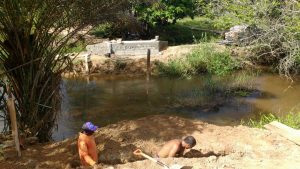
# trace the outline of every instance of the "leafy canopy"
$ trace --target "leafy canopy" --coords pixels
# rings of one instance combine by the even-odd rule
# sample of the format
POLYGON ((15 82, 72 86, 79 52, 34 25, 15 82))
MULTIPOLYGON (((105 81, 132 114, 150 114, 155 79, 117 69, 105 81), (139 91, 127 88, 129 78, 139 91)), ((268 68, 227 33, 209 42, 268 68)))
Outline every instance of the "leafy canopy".
POLYGON ((164 25, 172 23, 176 23, 177 19, 183 18, 187 16, 194 17, 196 4, 194 0, 147 0, 149 1, 139 2, 133 2, 133 8, 136 15, 139 20, 147 23, 153 26, 158 25, 164 25))

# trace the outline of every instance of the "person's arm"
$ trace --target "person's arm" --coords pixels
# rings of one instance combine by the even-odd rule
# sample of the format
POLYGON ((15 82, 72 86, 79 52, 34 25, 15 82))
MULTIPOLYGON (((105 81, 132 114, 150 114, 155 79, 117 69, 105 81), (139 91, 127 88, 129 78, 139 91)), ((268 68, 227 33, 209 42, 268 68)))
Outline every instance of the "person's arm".
POLYGON ((82 155, 84 158, 84 160, 91 166, 93 166, 97 163, 89 156, 87 147, 85 142, 81 141, 80 144, 80 146, 79 147, 82 153, 82 155))
POLYGON ((173 146, 168 155, 168 157, 175 157, 178 150, 178 146, 173 146))

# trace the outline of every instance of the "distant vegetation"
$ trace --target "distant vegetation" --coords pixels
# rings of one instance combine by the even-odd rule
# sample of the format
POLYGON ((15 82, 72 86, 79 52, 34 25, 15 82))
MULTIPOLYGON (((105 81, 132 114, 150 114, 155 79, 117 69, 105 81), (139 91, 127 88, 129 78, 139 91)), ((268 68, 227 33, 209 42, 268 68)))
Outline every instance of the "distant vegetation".
MULTIPOLYGON (((154 38, 155 34, 160 36, 160 40, 164 40, 169 42, 169 45, 173 45, 188 44, 194 43, 198 41, 204 41, 211 40, 220 39, 220 33, 211 31, 208 31, 212 29, 212 24, 210 23, 211 19, 202 17, 197 17, 194 19, 186 18, 179 20, 174 24, 162 25, 156 26, 151 29, 151 34, 146 39, 154 38)), ((93 28, 90 34, 100 38, 110 38, 112 39, 122 37, 125 39, 134 39, 134 38, 138 39, 143 37, 129 37, 123 33, 129 30, 129 28, 118 28, 111 24, 105 23, 106 24, 101 24, 93 28)), ((140 32, 137 33, 140 34, 140 32)))
POLYGON ((68 43, 62 50, 63 53, 78 53, 84 51, 86 47, 86 43, 84 41, 80 40, 72 43, 68 43))
POLYGON ((208 0, 166 1, 136 1, 132 0, 132 16, 136 19, 134 24, 129 24, 130 19, 119 27, 114 27, 114 29, 108 29, 107 25, 99 27, 93 32, 96 36, 113 37, 116 35, 131 39, 130 34, 139 35, 138 37, 144 39, 148 39, 152 38, 156 35, 160 35, 162 40, 167 40, 173 45, 192 43, 196 40, 202 41, 203 37, 210 39, 222 38, 224 31, 235 25, 249 25, 257 30, 247 42, 241 46, 249 46, 243 50, 247 50, 247 59, 253 63, 271 66, 281 73, 289 76, 290 74, 299 72, 300 66, 300 12, 300 2, 289 0, 262 0, 254 1, 250 0, 236 1, 229 0, 217 1, 208 0))

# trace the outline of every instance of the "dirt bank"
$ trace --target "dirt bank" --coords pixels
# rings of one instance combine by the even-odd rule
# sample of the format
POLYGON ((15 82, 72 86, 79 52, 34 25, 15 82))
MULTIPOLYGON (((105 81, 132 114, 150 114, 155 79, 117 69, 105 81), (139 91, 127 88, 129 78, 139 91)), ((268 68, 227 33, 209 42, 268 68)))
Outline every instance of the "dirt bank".
MULTIPOLYGON (((300 147, 280 136, 265 130, 250 128, 243 126, 232 127, 228 126, 217 126, 212 124, 208 124, 201 121, 181 118, 179 117, 158 115, 131 121, 124 121, 104 127, 98 130, 96 134, 96 140, 98 144, 100 162, 103 168, 110 166, 119 169, 155 169, 159 167, 147 160, 143 160, 136 157, 131 152, 137 148, 140 148, 149 154, 154 154, 157 150, 165 141, 176 138, 181 138, 187 135, 193 135, 198 142, 193 151, 184 155, 189 158, 183 158, 161 159, 168 164, 175 163, 185 165, 189 168, 197 169, 224 168, 268 168, 272 169, 277 168, 283 168, 294 169, 300 166, 300 147)), ((22 158, 18 159, 14 157, 15 153, 11 150, 5 150, 5 156, 6 160, 0 162, 1 168, 58 168, 75 167, 79 165, 76 147, 76 139, 72 138, 61 142, 32 146, 27 148, 23 153, 22 158)))
MULTIPOLYGON (((124 74, 128 73, 133 74, 145 74, 147 70, 147 64, 146 55, 142 56, 118 56, 112 55, 111 57, 95 55, 91 55, 91 61, 89 65, 90 69, 90 73, 105 74, 124 74)), ((152 73, 155 68, 159 62, 165 63, 172 59, 180 58, 184 57, 194 49, 198 45, 182 45, 180 46, 171 46, 166 49, 159 54, 151 57, 151 63, 152 73)), ((84 51, 81 55, 80 53, 73 62, 72 70, 65 74, 67 77, 69 73, 74 74, 81 74, 86 72, 85 64, 85 60, 84 55, 85 55, 84 51)), ((72 54, 75 56, 77 54, 72 54)))

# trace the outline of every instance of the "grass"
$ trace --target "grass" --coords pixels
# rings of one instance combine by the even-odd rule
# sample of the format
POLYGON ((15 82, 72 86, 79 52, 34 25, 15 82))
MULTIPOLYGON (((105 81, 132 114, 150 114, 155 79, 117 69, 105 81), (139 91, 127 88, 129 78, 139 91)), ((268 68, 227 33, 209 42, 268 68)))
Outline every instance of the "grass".
POLYGON ((176 24, 162 27, 159 27, 155 28, 154 32, 159 35, 162 40, 168 40, 170 45, 188 44, 192 43, 197 42, 209 41, 210 42, 218 40, 221 38, 220 32, 223 31, 219 28, 214 20, 204 17, 196 17, 192 19, 188 17, 183 19, 178 20, 176 24))
POLYGON ((210 74, 221 75, 219 76, 225 75, 231 72, 239 67, 239 63, 232 57, 231 57, 230 53, 227 49, 221 50, 216 48, 213 44, 206 43, 199 45, 200 46, 185 57, 187 58, 172 60, 165 64, 161 63, 158 66, 158 74, 162 76, 181 77, 190 77, 202 73, 207 72, 210 74))
POLYGON ((107 23, 103 24, 99 24, 99 25, 94 27, 91 31, 90 33, 91 35, 95 35, 97 37, 107 37, 111 36, 112 31, 111 30, 112 27, 111 24, 107 23))
POLYGON ((216 41, 216 39, 219 39, 219 35, 210 32, 198 30, 195 30, 179 24, 174 24, 176 25, 169 25, 161 27, 157 27, 154 29, 154 33, 155 35, 159 35, 160 39, 161 40, 168 41, 169 43, 169 45, 173 45, 190 44, 201 41, 201 42, 206 41, 216 41))
POLYGON ((206 44, 199 46, 201 47, 195 50, 190 54, 187 57, 188 62, 193 65, 193 67, 199 69, 199 66, 203 65, 210 74, 223 75, 227 74, 232 71, 238 67, 238 63, 232 57, 230 53, 231 52, 226 49, 222 50, 216 49, 216 47, 210 44, 206 44))
POLYGON ((154 29, 154 32, 159 35, 162 40, 164 40, 168 41, 170 45, 189 44, 197 42, 213 42, 219 39, 221 35, 217 33, 212 32, 217 29, 214 25, 213 21, 210 19, 202 17, 196 17, 193 19, 189 18, 185 18, 180 20, 175 24, 162 27, 158 27, 154 29))
POLYGON ((296 129, 300 129, 300 112, 291 112, 283 116, 278 116, 271 113, 265 114, 260 114, 259 118, 250 118, 250 119, 246 121, 242 120, 241 123, 242 125, 246 125, 252 127, 259 128, 263 128, 264 125, 269 123, 273 121, 278 121, 288 126, 296 129))
MULTIPOLYGON (((210 19, 202 17, 195 17, 194 19, 186 18, 180 20, 175 24, 154 27, 151 33, 152 39, 156 35, 160 35, 160 40, 168 41, 170 46, 171 45, 189 44, 201 41, 214 41, 220 38, 220 35, 206 30, 215 30, 214 24, 210 19)), ((115 27, 111 24, 105 23, 106 24, 101 24, 95 27, 91 30, 90 34, 100 38, 120 38, 123 34, 128 32, 126 25, 122 27, 115 27)))
POLYGON ((78 42, 67 44, 66 46, 63 50, 63 53, 77 53, 81 52, 85 50, 86 44, 82 41, 76 41, 78 42))

